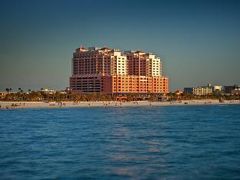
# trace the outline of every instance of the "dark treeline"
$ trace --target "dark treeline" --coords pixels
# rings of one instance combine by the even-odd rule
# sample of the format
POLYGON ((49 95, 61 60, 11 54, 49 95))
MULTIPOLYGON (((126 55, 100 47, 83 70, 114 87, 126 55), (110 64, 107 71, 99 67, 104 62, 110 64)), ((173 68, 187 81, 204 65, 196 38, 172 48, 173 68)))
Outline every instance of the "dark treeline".
POLYGON ((142 100, 155 101, 174 101, 185 100, 204 99, 208 99, 231 100, 240 100, 240 95, 213 94, 204 96, 200 96, 189 94, 185 94, 169 93, 165 95, 163 94, 113 94, 91 93, 80 93, 64 92, 60 92, 48 93, 40 91, 32 91, 24 92, 20 90, 18 91, 20 92, 13 93, 9 92, 5 95, 1 97, 2 102, 3 101, 112 101, 116 100, 129 101, 138 101, 142 100))

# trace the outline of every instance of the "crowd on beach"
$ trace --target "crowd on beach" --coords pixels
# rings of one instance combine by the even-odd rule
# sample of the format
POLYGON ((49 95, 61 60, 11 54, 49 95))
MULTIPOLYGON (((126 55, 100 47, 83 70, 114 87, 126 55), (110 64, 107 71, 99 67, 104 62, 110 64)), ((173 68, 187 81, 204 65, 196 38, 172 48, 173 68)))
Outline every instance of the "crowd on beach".
POLYGON ((199 100, 169 101, 159 102, 161 101, 79 101, 53 102, 12 102, 0 101, 0 109, 8 109, 29 108, 55 108, 74 107, 124 107, 128 107, 149 106, 162 106, 183 105, 204 105, 231 104, 240 104, 240 100, 230 100, 222 102, 218 100, 212 99, 205 99, 203 100, 199 100))

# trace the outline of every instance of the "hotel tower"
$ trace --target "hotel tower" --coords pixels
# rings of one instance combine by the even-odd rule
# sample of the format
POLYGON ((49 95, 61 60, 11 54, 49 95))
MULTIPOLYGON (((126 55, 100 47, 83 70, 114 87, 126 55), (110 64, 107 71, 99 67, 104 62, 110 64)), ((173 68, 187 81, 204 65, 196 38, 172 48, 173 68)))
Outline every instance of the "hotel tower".
POLYGON ((72 75, 70 78, 70 87, 73 91, 78 92, 88 92, 115 93, 122 93, 120 94, 129 93, 168 93, 168 78, 162 75, 162 63, 159 57, 153 54, 140 51, 127 51, 123 52, 119 50, 115 49, 105 48, 107 47, 99 48, 94 47, 86 48, 82 47, 77 49, 73 54, 72 63, 72 75))

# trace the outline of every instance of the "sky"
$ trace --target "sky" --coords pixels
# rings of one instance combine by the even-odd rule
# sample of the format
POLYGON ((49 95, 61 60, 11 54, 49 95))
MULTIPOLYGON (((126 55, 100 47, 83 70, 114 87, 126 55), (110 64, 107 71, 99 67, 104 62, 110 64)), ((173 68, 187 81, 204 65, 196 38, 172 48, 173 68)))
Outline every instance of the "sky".
POLYGON ((187 87, 200 86, 210 83, 214 85, 227 85, 240 84, 240 1, 236 0, 133 0, 27 0, 0 0, 0 90, 21 88, 25 90, 30 89, 36 90, 42 88, 64 89, 69 86, 69 78, 71 74, 71 60, 73 51, 82 45, 87 47, 92 46, 106 46, 123 50, 141 50, 157 54, 162 59, 165 76, 169 77, 171 91, 187 87))

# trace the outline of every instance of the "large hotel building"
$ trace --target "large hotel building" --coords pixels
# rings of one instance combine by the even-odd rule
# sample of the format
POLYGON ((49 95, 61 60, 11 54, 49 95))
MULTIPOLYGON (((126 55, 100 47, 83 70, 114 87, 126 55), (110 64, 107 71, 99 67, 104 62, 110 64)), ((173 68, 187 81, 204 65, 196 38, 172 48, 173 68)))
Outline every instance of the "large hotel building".
POLYGON ((88 92, 117 93, 122 93, 120 94, 129 93, 168 93, 168 78, 162 75, 162 63, 159 57, 153 54, 140 51, 128 51, 122 52, 118 50, 104 47, 105 48, 95 48, 97 47, 87 48, 82 47, 77 49, 73 54, 72 63, 72 75, 70 78, 70 87, 73 91, 80 92, 88 92))

